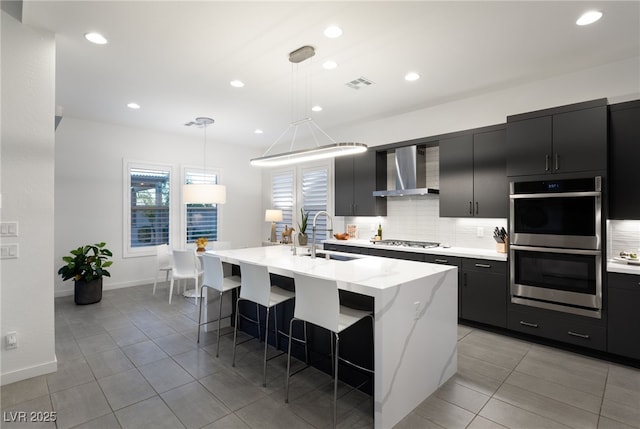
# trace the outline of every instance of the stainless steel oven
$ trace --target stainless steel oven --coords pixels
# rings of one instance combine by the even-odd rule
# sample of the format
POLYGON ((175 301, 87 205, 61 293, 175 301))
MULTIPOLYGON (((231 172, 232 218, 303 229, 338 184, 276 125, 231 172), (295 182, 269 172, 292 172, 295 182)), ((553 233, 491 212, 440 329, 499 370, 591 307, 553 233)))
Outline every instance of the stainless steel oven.
POLYGON ((524 182, 511 182, 510 187, 510 230, 512 243, 522 245, 569 248, 586 249, 601 249, 602 213, 601 176, 589 178, 524 182))
POLYGON ((510 283, 511 301, 515 303, 571 313, 597 318, 601 318, 602 300, 602 248, 601 177, 525 182, 512 182, 510 186, 510 283))

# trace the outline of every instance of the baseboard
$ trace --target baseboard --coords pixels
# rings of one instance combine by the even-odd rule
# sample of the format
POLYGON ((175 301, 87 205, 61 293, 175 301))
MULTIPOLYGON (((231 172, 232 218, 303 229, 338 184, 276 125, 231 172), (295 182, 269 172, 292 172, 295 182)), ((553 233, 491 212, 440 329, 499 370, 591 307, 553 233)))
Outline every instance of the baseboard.
MULTIPOLYGON (((142 280, 123 282, 113 283, 103 284, 103 291, 130 287, 144 285, 153 285, 155 279, 154 278, 150 279, 142 280)), ((73 282, 71 288, 66 289, 61 289, 59 288, 55 291, 54 296, 56 298, 61 297, 70 296, 74 295, 73 282)))
POLYGON ((0 374, 0 386, 6 385, 31 378, 55 372, 58 370, 57 357, 55 360, 38 365, 26 368, 23 368, 16 371, 0 374))

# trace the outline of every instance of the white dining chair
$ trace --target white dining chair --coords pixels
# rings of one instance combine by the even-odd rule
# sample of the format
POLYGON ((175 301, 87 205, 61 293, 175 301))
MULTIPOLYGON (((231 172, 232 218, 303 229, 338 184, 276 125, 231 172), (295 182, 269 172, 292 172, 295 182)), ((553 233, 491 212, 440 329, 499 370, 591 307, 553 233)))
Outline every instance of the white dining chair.
POLYGON ((178 279, 179 283, 182 279, 186 282, 189 279, 193 279, 195 283, 195 298, 197 303, 200 289, 199 286, 199 278, 203 273, 200 263, 196 254, 195 250, 174 250, 172 254, 173 258, 173 265, 171 273, 169 304, 171 302, 173 293, 174 281, 178 279))
MULTIPOLYGON (((337 423, 337 404, 338 368, 339 360, 369 374, 375 373, 373 369, 366 368, 344 359, 339 354, 340 334, 363 319, 370 318, 372 325, 372 345, 373 343, 374 318, 371 312, 358 310, 340 305, 338 286, 336 280, 329 280, 294 272, 294 281, 296 293, 296 299, 294 315, 290 322, 289 332, 292 332, 293 324, 296 321, 311 323, 328 330, 332 333, 331 338, 331 348, 333 357, 332 364, 334 380, 334 388, 332 406, 332 417, 334 429, 337 423)), ((290 334, 288 347, 285 395, 285 402, 288 403, 289 397, 289 386, 291 362, 291 342, 292 338, 290 334)))
MULTIPOLYGON (((220 257, 210 254, 202 254, 203 268, 203 280, 200 292, 199 314, 198 325, 197 343, 200 343, 200 332, 202 326, 216 321, 218 322, 217 335, 217 339, 216 358, 219 354, 221 321, 223 319, 222 312, 223 293, 239 288, 241 284, 241 279, 237 276, 233 276, 225 277, 222 262, 220 257), (218 316, 216 320, 207 321, 203 323, 202 318, 203 292, 205 288, 211 288, 219 293, 219 309, 218 316)), ((231 317, 231 314, 224 317, 231 317)))
POLYGON ((283 353, 267 358, 269 327, 269 321, 270 309, 274 307, 274 326, 276 349, 280 335, 288 335, 278 329, 276 306, 295 297, 294 292, 283 289, 277 286, 272 286, 267 266, 248 263, 244 262, 240 262, 241 285, 239 298, 236 302, 236 316, 234 332, 232 366, 236 367, 235 364, 237 341, 237 334, 240 318, 256 324, 258 328, 258 339, 261 335, 259 309, 258 305, 266 308, 264 339, 265 344, 264 348, 263 371, 263 386, 266 386, 266 379, 267 361, 281 355, 283 353), (253 302, 256 304, 256 320, 240 314, 239 305, 242 300, 253 302))
POLYGON ((153 289, 153 294, 155 295, 158 279, 161 272, 165 272, 165 282, 169 280, 169 276, 172 269, 171 250, 169 244, 162 244, 157 246, 156 247, 156 274, 153 289))

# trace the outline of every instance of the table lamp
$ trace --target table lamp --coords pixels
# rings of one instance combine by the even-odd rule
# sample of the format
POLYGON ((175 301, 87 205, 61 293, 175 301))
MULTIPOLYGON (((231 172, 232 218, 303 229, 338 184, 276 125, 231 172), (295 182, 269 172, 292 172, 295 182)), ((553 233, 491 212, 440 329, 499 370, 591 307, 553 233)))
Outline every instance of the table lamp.
POLYGON ((274 209, 267 209, 265 213, 265 222, 272 222, 271 227, 271 235, 270 240, 273 244, 277 242, 276 231, 276 222, 279 222, 283 220, 283 215, 282 210, 274 209))

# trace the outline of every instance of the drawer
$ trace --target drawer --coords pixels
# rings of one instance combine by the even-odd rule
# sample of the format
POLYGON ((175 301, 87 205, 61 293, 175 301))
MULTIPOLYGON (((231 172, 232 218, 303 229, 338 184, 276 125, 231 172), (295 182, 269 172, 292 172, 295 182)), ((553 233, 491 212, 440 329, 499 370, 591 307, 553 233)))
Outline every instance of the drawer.
POLYGON ((507 266, 506 262, 489 260, 477 259, 473 259, 464 258, 462 261, 462 269, 467 270, 480 271, 490 273, 506 275, 507 270, 507 266))
POLYGON ((373 248, 375 249, 370 249, 370 255, 375 256, 398 259, 423 262, 424 260, 424 254, 415 252, 397 251, 393 250, 381 249, 377 249, 373 248))
POLYGON ((439 255, 429 254, 424 254, 424 261, 429 263, 433 263, 449 265, 456 266, 459 268, 461 267, 461 258, 457 257, 439 255))
POLYGON ((608 287, 619 288, 634 290, 640 291, 640 275, 627 274, 621 273, 608 273, 608 287))
POLYGON ((538 315, 533 312, 527 313, 509 310, 507 323, 508 329, 524 333, 554 340, 565 343, 602 351, 606 350, 606 328, 603 326, 597 326, 578 320, 574 320, 566 318, 553 316, 542 313, 538 315))

